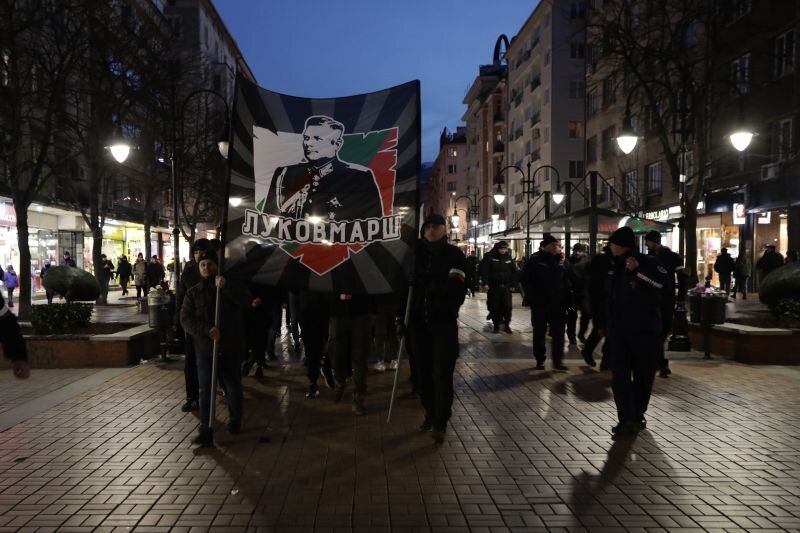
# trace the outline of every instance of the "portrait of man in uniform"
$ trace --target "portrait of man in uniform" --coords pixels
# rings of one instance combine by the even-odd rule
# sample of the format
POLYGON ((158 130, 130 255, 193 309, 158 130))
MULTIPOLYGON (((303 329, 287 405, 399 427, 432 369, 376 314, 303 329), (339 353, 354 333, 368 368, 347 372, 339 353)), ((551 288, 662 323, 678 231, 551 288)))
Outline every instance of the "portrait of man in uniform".
POLYGON ((297 164, 277 168, 274 173, 265 202, 265 212, 289 218, 298 219, 317 217, 322 220, 337 221, 364 219, 382 217, 383 211, 380 191, 372 169, 340 160, 338 154, 344 142, 344 124, 326 116, 316 115, 308 118, 305 122, 302 138, 304 161, 297 164))

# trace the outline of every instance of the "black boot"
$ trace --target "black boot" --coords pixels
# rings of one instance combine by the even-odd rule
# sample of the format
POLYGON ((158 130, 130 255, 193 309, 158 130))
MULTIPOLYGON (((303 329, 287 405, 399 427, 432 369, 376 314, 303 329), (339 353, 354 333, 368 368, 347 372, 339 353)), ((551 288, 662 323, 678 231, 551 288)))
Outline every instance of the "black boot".
POLYGON ((191 440, 192 444, 197 445, 201 447, 213 447, 213 430, 209 428, 201 428, 198 434, 191 440))

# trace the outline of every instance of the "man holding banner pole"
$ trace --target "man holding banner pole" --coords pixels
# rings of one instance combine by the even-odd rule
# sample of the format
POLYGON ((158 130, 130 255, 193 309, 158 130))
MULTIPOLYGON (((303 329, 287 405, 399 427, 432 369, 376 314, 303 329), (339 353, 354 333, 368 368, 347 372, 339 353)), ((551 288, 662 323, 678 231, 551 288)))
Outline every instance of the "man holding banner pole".
POLYGON ((412 283, 413 294, 410 299, 411 308, 409 330, 409 339, 417 361, 417 385, 425 412, 425 418, 419 429, 426 432, 431 431, 434 441, 440 445, 444 440, 454 398, 453 381, 456 360, 459 354, 457 317, 466 295, 466 258, 460 250, 447 242, 447 226, 443 216, 434 214, 427 217, 423 226, 423 238, 417 250, 416 265, 412 283))

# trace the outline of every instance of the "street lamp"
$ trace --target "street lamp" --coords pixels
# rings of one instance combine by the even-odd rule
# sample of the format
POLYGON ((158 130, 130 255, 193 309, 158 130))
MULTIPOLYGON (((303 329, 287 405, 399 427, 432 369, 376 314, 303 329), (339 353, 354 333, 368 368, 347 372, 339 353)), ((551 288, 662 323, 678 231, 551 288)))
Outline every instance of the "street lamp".
POLYGON ((729 135, 730 142, 737 151, 742 152, 747 149, 751 142, 755 134, 751 131, 743 129, 739 129, 729 135))
POLYGON ((496 203, 499 204, 498 198, 504 200, 505 196, 499 183, 493 196, 487 194, 479 197, 479 192, 477 188, 471 193, 469 185, 467 188, 467 194, 459 196, 454 199, 454 207, 451 219, 456 226, 460 220, 455 206, 460 199, 465 199, 469 202, 469 206, 466 212, 467 216, 468 224, 472 226, 473 240, 473 247, 477 253, 477 239, 480 211, 480 202, 487 198, 493 198, 496 203))
POLYGON ((121 164, 126 161, 130 153, 132 146, 121 134, 118 129, 106 147, 104 148, 109 150, 116 161, 121 164))
MULTIPOLYGON (((495 181, 499 183, 503 180, 499 177, 507 170, 512 169, 518 172, 522 177, 523 194, 525 194, 527 206, 526 215, 526 233, 525 256, 526 258, 530 256, 532 251, 530 231, 531 219, 531 200, 535 193, 535 177, 538 172, 544 169, 551 169, 560 181, 559 173, 557 169, 551 165, 543 165, 539 167, 531 174, 531 168, 532 164, 530 159, 526 165, 526 172, 516 165, 509 165, 499 170, 498 175, 495 181)), ((545 217, 549 217, 549 194, 545 194, 545 217)))
POLYGON ((632 119, 629 107, 626 111, 623 123, 623 127, 619 135, 616 139, 618 146, 623 153, 627 155, 633 151, 637 143, 639 138, 632 126, 632 119))
POLYGON ((502 185, 498 181, 493 197, 495 201, 498 205, 503 203, 506 197, 502 189, 502 185))

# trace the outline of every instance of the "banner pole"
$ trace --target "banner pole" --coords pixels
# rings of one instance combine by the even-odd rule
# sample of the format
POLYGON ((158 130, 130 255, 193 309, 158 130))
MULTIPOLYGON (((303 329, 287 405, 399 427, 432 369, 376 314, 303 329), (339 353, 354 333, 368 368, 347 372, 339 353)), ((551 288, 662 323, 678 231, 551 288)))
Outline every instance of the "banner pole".
POLYGON ((406 340, 408 336, 408 326, 410 318, 411 307, 414 289, 414 286, 410 284, 406 305, 404 317, 404 335, 401 337, 397 357, 397 369, 395 373, 393 386, 387 418, 387 424, 390 423, 394 403, 397 390, 399 376, 401 368, 401 363, 402 355, 405 350, 406 340))
MULTIPOLYGON (((232 165, 231 160, 234 154, 234 125, 233 120, 238 98, 239 85, 238 63, 235 74, 234 93, 234 99, 229 111, 228 121, 229 147, 227 162, 226 177, 222 218, 222 223, 220 227, 220 251, 218 275, 222 274, 224 265, 227 228, 228 208, 230 195, 231 175, 232 165)), ((219 341, 214 339, 212 354, 212 370, 211 375, 209 416, 207 430, 212 432, 215 418, 218 375, 219 341)), ((216 295, 214 317, 214 327, 219 328, 221 304, 221 290, 217 285, 215 289, 216 295)))

